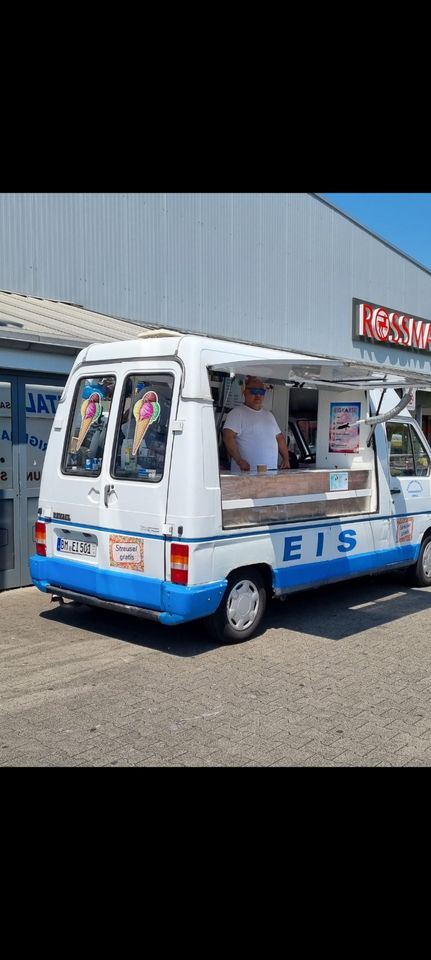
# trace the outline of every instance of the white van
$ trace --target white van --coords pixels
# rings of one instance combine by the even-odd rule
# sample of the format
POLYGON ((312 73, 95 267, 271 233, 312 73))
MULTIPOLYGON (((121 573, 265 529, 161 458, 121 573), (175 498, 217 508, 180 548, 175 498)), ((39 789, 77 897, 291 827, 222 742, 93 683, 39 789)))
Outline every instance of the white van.
POLYGON ((419 427, 406 408, 408 385, 431 388, 422 375, 397 376, 380 367, 307 356, 192 335, 143 337, 129 342, 92 344, 78 355, 57 409, 44 463, 36 535, 36 554, 30 561, 32 580, 39 589, 54 596, 135 614, 170 625, 202 617, 220 642, 239 642, 250 637, 261 621, 268 598, 352 577, 406 566, 417 584, 431 586, 431 450, 419 427), (220 462, 218 433, 227 409, 241 402, 241 388, 246 373, 261 377, 268 385, 267 401, 283 431, 289 431, 289 408, 304 409, 313 429, 313 456, 303 455, 296 470, 233 474, 220 462))

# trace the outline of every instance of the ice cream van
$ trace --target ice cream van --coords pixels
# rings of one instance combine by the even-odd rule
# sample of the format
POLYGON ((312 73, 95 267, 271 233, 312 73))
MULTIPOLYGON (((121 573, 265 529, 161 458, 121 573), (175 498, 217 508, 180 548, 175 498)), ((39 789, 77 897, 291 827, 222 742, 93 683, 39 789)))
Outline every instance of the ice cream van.
POLYGON ((410 411, 412 388, 431 389, 430 379, 417 372, 406 375, 377 365, 305 355, 192 335, 153 336, 126 342, 92 344, 78 354, 56 412, 44 464, 35 536, 37 553, 30 560, 33 582, 40 590, 60 601, 71 600, 174 625, 201 618, 221 643, 245 641, 257 630, 269 599, 344 579, 404 567, 415 584, 431 585, 431 449, 410 411), (265 403, 286 435, 293 422, 299 439, 297 469, 232 473, 221 453, 221 430, 226 412, 243 401, 244 377, 250 373, 263 379, 267 388, 265 403))

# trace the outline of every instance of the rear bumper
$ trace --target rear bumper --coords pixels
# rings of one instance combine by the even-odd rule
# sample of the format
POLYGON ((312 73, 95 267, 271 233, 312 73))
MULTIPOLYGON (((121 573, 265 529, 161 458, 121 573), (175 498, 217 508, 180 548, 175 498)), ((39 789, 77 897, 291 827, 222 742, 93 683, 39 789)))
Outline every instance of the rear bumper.
POLYGON ((87 564, 63 558, 32 556, 30 560, 30 571, 34 585, 41 591, 103 607, 129 613, 170 625, 182 623, 210 615, 218 608, 228 581, 223 580, 207 584, 187 587, 120 571, 102 570, 87 564))

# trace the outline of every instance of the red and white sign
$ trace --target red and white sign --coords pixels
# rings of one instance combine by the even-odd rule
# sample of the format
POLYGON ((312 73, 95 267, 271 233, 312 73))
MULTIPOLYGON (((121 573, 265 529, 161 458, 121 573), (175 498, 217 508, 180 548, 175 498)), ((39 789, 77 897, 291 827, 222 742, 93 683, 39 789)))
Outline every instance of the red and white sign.
POLYGON ((377 343, 425 351, 431 351, 431 322, 394 310, 374 304, 356 302, 356 319, 355 332, 357 336, 373 340, 377 343))
POLYGON ((405 518, 401 519, 397 519, 396 540, 397 543, 403 543, 412 542, 413 536, 413 518, 405 518))
POLYGON ((126 536, 116 535, 110 535, 109 540, 109 563, 111 567, 120 567, 124 569, 135 571, 136 570, 144 571, 144 543, 143 539, 126 536))

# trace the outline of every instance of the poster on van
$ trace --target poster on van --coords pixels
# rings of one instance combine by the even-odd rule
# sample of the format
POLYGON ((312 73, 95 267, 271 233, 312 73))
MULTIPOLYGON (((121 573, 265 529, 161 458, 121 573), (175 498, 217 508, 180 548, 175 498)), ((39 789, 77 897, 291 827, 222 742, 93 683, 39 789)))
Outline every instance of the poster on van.
POLYGON ((129 536, 113 535, 109 535, 109 563, 111 567, 119 567, 123 569, 135 571, 144 571, 144 543, 143 539, 129 536))
POLYGON ((356 453, 359 449, 359 442, 360 428, 357 422, 360 418, 361 405, 359 402, 349 403, 330 402, 330 408, 329 431, 329 452, 344 453, 356 453))
POLYGON ((397 518, 396 543, 405 543, 412 542, 413 538, 413 517, 409 517, 401 519, 397 518))

